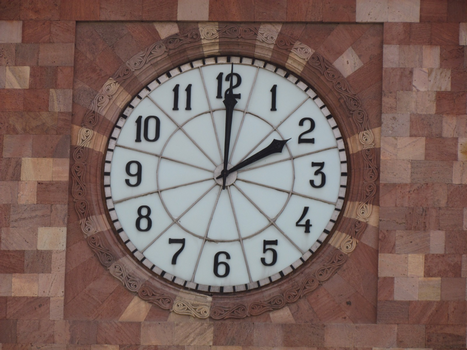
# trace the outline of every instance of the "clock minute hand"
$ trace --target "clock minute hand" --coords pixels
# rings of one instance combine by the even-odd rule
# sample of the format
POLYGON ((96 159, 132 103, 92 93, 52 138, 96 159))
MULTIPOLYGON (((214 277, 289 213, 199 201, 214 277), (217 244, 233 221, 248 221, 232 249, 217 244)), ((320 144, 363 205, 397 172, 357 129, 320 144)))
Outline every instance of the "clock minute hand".
POLYGON ((217 178, 218 179, 222 177, 227 176, 231 173, 240 169, 246 166, 262 159, 272 154, 277 153, 281 153, 285 144, 291 139, 284 140, 280 140, 274 139, 268 146, 246 159, 239 163, 233 167, 227 170, 227 172, 223 171, 217 178))
POLYGON ((231 133, 232 123, 232 119, 234 108, 237 103, 236 97, 233 93, 233 65, 232 63, 230 82, 230 87, 227 91, 224 98, 223 102, 225 106, 226 114, 225 136, 224 151, 224 159, 223 170, 221 175, 223 178, 223 189, 225 189, 225 185, 227 176, 227 171, 226 173, 229 157, 229 153, 231 133))

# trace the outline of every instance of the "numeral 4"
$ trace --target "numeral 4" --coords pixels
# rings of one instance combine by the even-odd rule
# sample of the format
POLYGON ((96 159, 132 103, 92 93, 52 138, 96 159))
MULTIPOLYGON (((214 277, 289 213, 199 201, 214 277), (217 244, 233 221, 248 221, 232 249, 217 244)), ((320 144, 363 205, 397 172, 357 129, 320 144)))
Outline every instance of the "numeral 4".
POLYGON ((296 223, 296 226, 299 227, 303 227, 305 228, 304 233, 310 233, 310 229, 312 226, 310 219, 306 219, 305 223, 301 223, 301 222, 305 217, 307 214, 309 210, 309 207, 305 206, 307 207, 304 207, 303 211, 299 219, 296 223))

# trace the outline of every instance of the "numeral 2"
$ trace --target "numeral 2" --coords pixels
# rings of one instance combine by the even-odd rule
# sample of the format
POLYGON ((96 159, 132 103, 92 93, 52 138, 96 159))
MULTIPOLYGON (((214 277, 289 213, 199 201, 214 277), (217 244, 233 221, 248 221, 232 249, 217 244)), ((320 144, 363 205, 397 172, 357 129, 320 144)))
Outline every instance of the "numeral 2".
POLYGON ((311 118, 302 118, 299 122, 299 126, 304 126, 304 123, 308 121, 310 124, 310 125, 309 129, 308 129, 299 135, 298 139, 298 143, 309 143, 313 144, 315 143, 315 139, 313 138, 308 138, 302 137, 305 135, 312 132, 315 128, 315 123, 313 119, 311 118))

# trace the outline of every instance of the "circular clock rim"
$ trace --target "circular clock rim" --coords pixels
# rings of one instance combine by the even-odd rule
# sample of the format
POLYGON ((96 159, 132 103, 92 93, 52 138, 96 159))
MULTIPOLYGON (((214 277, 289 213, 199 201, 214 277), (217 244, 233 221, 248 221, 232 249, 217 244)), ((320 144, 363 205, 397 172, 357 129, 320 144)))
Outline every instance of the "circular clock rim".
POLYGON ((136 294, 143 300, 170 312, 201 318, 223 319, 248 317, 279 309, 298 300, 328 281, 345 264, 358 242, 370 227, 369 220, 373 220, 373 206, 377 206, 378 155, 379 149, 372 128, 377 128, 380 123, 377 115, 367 113, 363 102, 340 72, 318 51, 311 50, 296 39, 282 33, 280 42, 272 47, 265 43, 257 23, 219 24, 206 23, 187 27, 182 31, 155 42, 133 56, 118 69, 102 86, 88 107, 78 107, 73 124, 76 129, 76 139, 73 143, 71 166, 71 202, 76 214, 76 225, 84 236, 88 246, 103 266, 131 292, 136 294), (310 265, 310 261, 292 275, 259 289, 243 293, 223 294, 219 293, 210 295, 185 291, 178 286, 156 278, 140 267, 117 240, 104 208, 104 192, 102 187, 103 155, 114 122, 130 99, 155 76, 187 61, 188 57, 198 59, 220 55, 243 55, 267 60, 278 66, 290 66, 295 74, 315 88, 320 96, 326 96, 326 103, 333 113, 347 142, 348 160, 352 167, 352 175, 349 179, 345 212, 338 224, 339 240, 327 243, 310 265), (308 56, 294 54, 295 46, 303 52, 308 52, 308 56))
MULTIPOLYGON (((325 228, 313 245, 306 250, 302 256, 293 263, 270 276, 246 284, 238 285, 218 286, 208 285, 187 281, 171 274, 155 265, 147 259, 143 253, 138 250, 126 233, 118 218, 111 194, 110 171, 104 171, 103 178, 106 212, 107 216, 113 227, 114 232, 119 236, 121 244, 125 246, 127 253, 140 265, 158 278, 182 288, 203 293, 240 293, 263 288, 268 285, 276 283, 292 275, 306 263, 313 260, 325 244, 333 235, 338 226, 344 211, 348 193, 347 189, 351 176, 350 168, 348 161, 346 142, 340 130, 338 121, 333 117, 332 111, 328 110, 328 114, 323 113, 323 109, 327 107, 326 103, 318 94, 314 87, 287 69, 271 63, 267 60, 245 56, 232 56, 214 56, 188 61, 157 76, 137 93, 133 97, 123 109, 123 113, 116 121, 109 138, 104 157, 104 168, 109 162, 117 145, 116 143, 120 132, 136 107, 147 96, 174 77, 193 70, 216 65, 234 64, 243 65, 266 70, 279 76, 292 83, 309 96, 322 112, 322 116, 328 123, 330 128, 335 123, 338 131, 333 134, 337 144, 337 149, 340 156, 341 164, 344 163, 345 170, 340 176, 340 182, 345 179, 345 184, 344 188, 345 198, 336 201, 331 217, 325 228), (342 150, 337 141, 342 138, 342 150)), ((190 118, 179 126, 181 128, 196 117, 211 112, 207 110, 190 118)), ((180 129, 176 129, 167 139, 161 151, 161 156, 170 139, 180 129)), ((291 193, 280 211, 281 214, 291 198, 291 193)), ((162 203, 167 214, 173 219, 166 206, 162 203)), ((270 122, 264 121, 264 117, 256 116, 271 126, 270 122)), ((182 224, 181 228, 190 233, 182 224)), ((160 161, 157 166, 159 170, 160 161)), ((264 226, 260 231, 264 231, 264 226)))

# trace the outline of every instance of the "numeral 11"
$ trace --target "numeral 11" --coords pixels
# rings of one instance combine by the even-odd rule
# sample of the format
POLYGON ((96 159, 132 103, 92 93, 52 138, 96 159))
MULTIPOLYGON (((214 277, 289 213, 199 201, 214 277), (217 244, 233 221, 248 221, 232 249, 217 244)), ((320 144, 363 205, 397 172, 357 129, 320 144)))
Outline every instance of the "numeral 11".
MULTIPOLYGON (((192 84, 188 84, 188 85, 185 90, 186 94, 186 105, 185 110, 191 110, 191 92, 192 84)), ((178 106, 179 102, 179 84, 176 84, 173 90, 174 94, 174 97, 173 110, 179 110, 178 106)))

